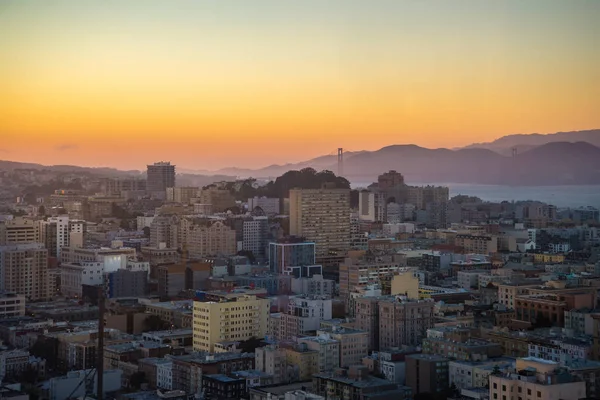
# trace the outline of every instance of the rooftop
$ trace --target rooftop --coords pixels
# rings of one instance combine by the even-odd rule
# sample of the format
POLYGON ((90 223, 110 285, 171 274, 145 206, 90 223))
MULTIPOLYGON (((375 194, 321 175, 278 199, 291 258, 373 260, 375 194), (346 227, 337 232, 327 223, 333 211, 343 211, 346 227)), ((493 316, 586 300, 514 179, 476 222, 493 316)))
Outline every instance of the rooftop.
POLYGON ((203 375, 203 378, 208 378, 220 381, 221 382, 234 382, 242 380, 245 380, 242 377, 238 378, 231 377, 223 374, 209 374, 207 375, 203 375))

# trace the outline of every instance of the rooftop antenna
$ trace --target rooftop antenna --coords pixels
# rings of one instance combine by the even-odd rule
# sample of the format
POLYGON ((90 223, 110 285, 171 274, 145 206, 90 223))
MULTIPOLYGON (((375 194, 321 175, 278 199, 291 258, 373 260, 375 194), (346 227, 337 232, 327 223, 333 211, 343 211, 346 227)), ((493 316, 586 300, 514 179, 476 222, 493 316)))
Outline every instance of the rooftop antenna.
POLYGON ((338 148, 337 161, 338 159, 338 176, 342 176, 344 175, 343 166, 343 148, 338 148))

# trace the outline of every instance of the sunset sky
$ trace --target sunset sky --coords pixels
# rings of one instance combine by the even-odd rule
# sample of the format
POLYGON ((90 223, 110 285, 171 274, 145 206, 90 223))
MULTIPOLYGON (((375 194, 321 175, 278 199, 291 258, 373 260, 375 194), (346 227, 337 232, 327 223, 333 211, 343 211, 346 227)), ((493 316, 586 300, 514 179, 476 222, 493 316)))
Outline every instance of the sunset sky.
POLYGON ((228 166, 256 167, 303 160, 335 151, 337 147, 373 150, 387 145, 412 143, 427 147, 451 147, 492 140, 505 134, 561 131, 600 128, 600 0, 409 1, 397 0, 237 0, 100 0, 1 0, 0 5, 0 159, 55 164, 68 164, 143 169, 147 163, 166 159, 186 169, 215 169, 228 166))

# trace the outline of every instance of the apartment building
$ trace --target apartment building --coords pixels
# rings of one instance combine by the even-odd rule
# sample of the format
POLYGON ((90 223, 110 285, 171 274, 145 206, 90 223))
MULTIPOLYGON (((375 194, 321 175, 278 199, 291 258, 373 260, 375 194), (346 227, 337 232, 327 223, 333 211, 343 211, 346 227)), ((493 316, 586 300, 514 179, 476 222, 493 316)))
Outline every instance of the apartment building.
POLYGON ((38 221, 39 227, 39 242, 43 243, 48 250, 49 256, 60 258, 62 249, 69 246, 76 247, 83 247, 84 242, 85 225, 85 221, 79 220, 70 220, 68 216, 64 215, 62 216, 50 217, 46 220, 42 220, 38 221))
POLYGON ((228 341, 240 341, 252 338, 264 338, 267 332, 270 305, 270 301, 253 295, 231 293, 218 301, 194 301, 193 316, 194 340, 194 350, 201 351, 214 352, 214 347, 217 342, 228 341))
POLYGON ((100 262, 83 262, 81 263, 63 263, 60 268, 61 272, 61 292, 63 296, 82 298, 82 285, 86 285, 95 286, 103 284, 104 274, 104 264, 100 262))
POLYGON ((406 357, 406 385, 410 387, 413 393, 440 393, 449 387, 448 378, 448 371, 449 361, 447 358, 435 355, 423 354, 413 354, 406 357))
POLYGON ((491 374, 489 380, 489 399, 505 400, 517 397, 526 400, 542 399, 547 400, 578 400, 586 397, 586 383, 577 379, 565 371, 560 371, 558 363, 539 359, 529 357, 517 359, 515 370, 502 374, 491 374))
POLYGON ((325 320, 330 320, 332 317, 332 302, 331 298, 320 296, 315 296, 302 295, 298 296, 290 297, 286 312, 281 314, 280 339, 284 340, 297 338, 302 336, 306 336, 308 332, 315 331, 320 327, 320 321, 325 320))
POLYGON ((419 345, 422 339, 426 337, 428 328, 433 327, 434 321, 433 311, 435 303, 430 300, 420 300, 410 299, 404 296, 387 296, 380 298, 378 303, 379 311, 379 349, 385 349, 407 345, 419 345))
POLYGON ((225 212, 229 208, 234 207, 236 204, 235 199, 231 193, 227 189, 215 187, 211 187, 209 188, 203 189, 198 192, 198 196, 195 200, 196 203, 206 204, 210 204, 213 213, 218 213, 225 212))
POLYGON ((166 190, 166 201, 171 202, 186 204, 190 204, 190 203, 195 197, 196 199, 199 189, 198 187, 167 187, 166 190))
POLYGON ((384 400, 407 400, 412 398, 410 389, 387 380, 371 376, 367 367, 360 365, 354 365, 347 370, 340 369, 333 372, 317 374, 313 376, 313 390, 317 395, 322 396, 327 399, 342 399, 365 400, 371 399, 384 400))
POLYGON ((495 371, 502 371, 514 369, 515 364, 515 359, 505 358, 498 358, 477 362, 473 361, 455 360, 449 362, 449 385, 455 385, 458 389, 475 388, 482 388, 487 386, 489 382, 489 376, 495 371))
POLYGON ((291 289, 293 293, 300 294, 314 295, 317 296, 333 297, 335 290, 335 280, 325 279, 324 280, 323 275, 318 274, 311 277, 293 278, 291 280, 291 289))
POLYGON ((255 349, 255 366, 256 370, 272 375, 274 384, 278 384, 291 381, 294 373, 287 368, 287 357, 285 349, 275 345, 267 345, 269 346, 260 347, 255 349))
POLYGON ((459 341, 443 338, 430 338, 424 338, 422 343, 423 349, 423 353, 428 354, 434 354, 458 360, 473 361, 480 361, 491 358, 503 356, 502 347, 500 344, 481 339, 468 339, 463 341, 459 341))
POLYGON ((359 193, 359 221, 378 222, 382 222, 386 221, 386 198, 384 192, 377 191, 361 190, 359 193))
POLYGON ((154 247, 158 247, 164 244, 165 247, 170 248, 176 248, 180 245, 179 236, 179 218, 174 215, 157 215, 152 221, 150 225, 150 245, 154 247))
POLYGON ((0 292, 0 319, 7 318, 22 316, 25 314, 25 296, 14 293, 8 292, 0 292))
POLYGON ((339 367, 340 357, 340 342, 332 338, 328 335, 320 335, 318 336, 313 336, 301 338, 298 339, 298 343, 302 343, 306 345, 308 349, 318 352, 318 372, 325 372, 332 371, 339 367))
POLYGON ((348 298, 351 292, 355 291, 359 288, 363 288, 372 284, 379 284, 381 279, 386 276, 391 278, 400 268, 403 264, 403 258, 399 255, 390 255, 386 254, 378 255, 370 254, 364 251, 355 251, 339 265, 339 274, 340 296, 343 298, 348 298))
POLYGON ((237 251, 236 231, 223 223, 222 221, 217 221, 206 223, 200 223, 190 226, 187 235, 187 247, 191 258, 203 258, 209 256, 228 256, 235 255, 237 251))
POLYGON ((464 253, 470 253, 488 255, 493 254, 498 252, 498 241, 496 236, 461 234, 457 234, 455 237, 455 246, 462 248, 464 253))
POLYGON ((269 234, 269 226, 268 217, 264 216, 259 216, 243 222, 243 232, 242 249, 250 252, 259 260, 266 260, 269 234))
POLYGON ((171 162, 158 162, 151 165, 147 165, 147 177, 146 190, 154 196, 160 198, 164 198, 167 188, 171 187, 175 187, 176 179, 176 166, 169 163, 171 162))
POLYGON ((50 286, 48 278, 48 251, 44 248, 43 244, 35 243, 24 244, 0 246, 0 290, 19 294, 24 296, 29 300, 39 300, 50 298, 49 288, 50 286))
POLYGON ((0 222, 0 246, 4 245, 21 244, 39 242, 39 222, 34 219, 23 217, 17 217, 13 219, 0 222))
POLYGON ((369 335, 366 331, 333 325, 331 326, 323 326, 316 332, 317 336, 325 335, 340 343, 339 367, 346 368, 354 365, 358 365, 362 363, 362 359, 368 355, 368 345, 369 335))
POLYGON ((316 244, 316 257, 327 257, 332 252, 344 252, 348 250, 350 239, 350 190, 329 188, 325 187, 321 189, 292 189, 289 194, 290 204, 290 234, 303 237, 316 244))

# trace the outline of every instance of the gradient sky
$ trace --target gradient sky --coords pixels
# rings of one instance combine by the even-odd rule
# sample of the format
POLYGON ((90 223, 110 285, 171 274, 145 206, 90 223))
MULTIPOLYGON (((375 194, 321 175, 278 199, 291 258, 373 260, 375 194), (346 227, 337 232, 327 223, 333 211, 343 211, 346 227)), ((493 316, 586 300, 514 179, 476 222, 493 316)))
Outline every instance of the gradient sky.
POLYGON ((351 150, 375 149, 392 144, 414 143, 426 147, 452 147, 494 139, 507 134, 600 128, 600 0, 409 1, 243 0, 100 0, 1 0, 0 5, 0 159, 141 169, 153 161, 169 160, 184 168, 213 169, 228 166, 260 167, 273 163, 294 162, 335 151, 338 146, 351 150))

